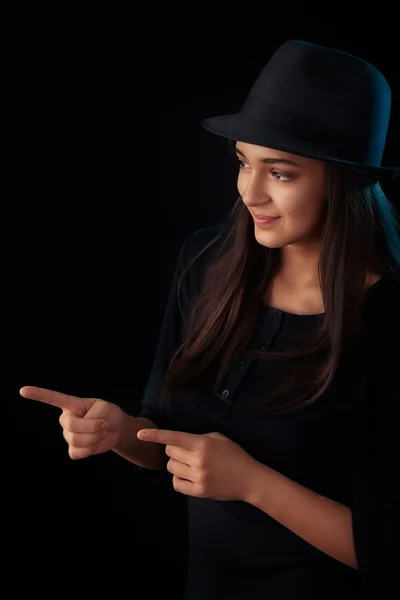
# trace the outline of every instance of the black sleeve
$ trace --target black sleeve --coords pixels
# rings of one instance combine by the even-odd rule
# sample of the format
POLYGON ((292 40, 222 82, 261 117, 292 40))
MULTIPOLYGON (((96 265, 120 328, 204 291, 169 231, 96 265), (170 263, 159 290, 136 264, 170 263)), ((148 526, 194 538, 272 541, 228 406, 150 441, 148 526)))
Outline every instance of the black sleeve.
POLYGON ((169 422, 167 413, 159 407, 163 378, 170 360, 180 341, 183 333, 184 319, 187 315, 190 299, 189 281, 186 259, 186 248, 190 235, 182 245, 177 257, 174 275, 163 318, 154 359, 141 404, 141 408, 138 417, 144 417, 150 419, 161 429, 170 429, 173 425, 169 422), (179 291, 177 285, 180 279, 179 291))
POLYGON ((382 350, 377 353, 376 372, 378 382, 371 422, 369 444, 363 458, 359 463, 354 483, 354 490, 351 505, 353 533, 361 586, 367 597, 373 590, 377 592, 377 597, 386 597, 383 591, 385 586, 398 581, 398 571, 400 567, 400 397, 398 381, 398 372, 400 365, 400 326, 391 331, 389 339, 382 350))
MULTIPOLYGON (((154 422, 160 429, 173 429, 174 425, 170 421, 166 410, 159 405, 164 374, 171 358, 181 339, 184 327, 184 321, 187 315, 190 303, 190 285, 186 254, 188 241, 195 234, 191 233, 186 239, 181 247, 177 257, 173 279, 165 309, 154 359, 141 404, 140 413, 136 416, 147 418, 154 422)), ((159 471, 140 467, 140 471, 147 480, 157 483, 164 482, 171 475, 166 469, 159 471)))

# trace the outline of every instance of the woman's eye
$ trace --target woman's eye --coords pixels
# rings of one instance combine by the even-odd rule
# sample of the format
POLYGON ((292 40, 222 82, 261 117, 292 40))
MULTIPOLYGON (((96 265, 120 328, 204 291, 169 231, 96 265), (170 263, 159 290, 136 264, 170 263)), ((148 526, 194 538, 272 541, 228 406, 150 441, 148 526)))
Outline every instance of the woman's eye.
POLYGON ((272 175, 275 176, 278 181, 287 181, 291 179, 293 177, 290 175, 278 172, 274 171, 276 172, 271 172, 272 175))
MULTIPOLYGON (((282 181, 283 182, 288 181, 292 179, 291 175, 275 171, 271 171, 271 175, 278 181, 282 181)), ((238 157, 238 161, 240 169, 245 169, 248 165, 245 161, 241 160, 238 157)))

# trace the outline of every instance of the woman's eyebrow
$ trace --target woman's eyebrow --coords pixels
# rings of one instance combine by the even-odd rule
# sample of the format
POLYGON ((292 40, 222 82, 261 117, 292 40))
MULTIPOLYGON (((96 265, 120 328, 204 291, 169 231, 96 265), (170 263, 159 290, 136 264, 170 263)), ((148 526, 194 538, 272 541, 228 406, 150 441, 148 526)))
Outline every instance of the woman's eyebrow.
MULTIPOLYGON (((261 158, 260 157, 259 162, 263 164, 270 164, 274 163, 279 164, 287 164, 293 166, 299 167, 300 168, 304 168, 300 164, 295 162, 295 161, 289 159, 274 157, 264 157, 266 158, 261 158)), ((235 148, 236 153, 243 157, 244 158, 246 158, 244 154, 236 147, 235 148)))

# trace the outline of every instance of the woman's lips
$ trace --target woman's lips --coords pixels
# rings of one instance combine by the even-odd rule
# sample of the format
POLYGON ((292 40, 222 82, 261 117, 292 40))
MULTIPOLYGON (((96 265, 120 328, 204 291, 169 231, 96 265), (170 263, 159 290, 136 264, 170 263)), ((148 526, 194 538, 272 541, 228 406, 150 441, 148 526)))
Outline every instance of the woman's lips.
POLYGON ((253 217, 256 222, 257 223, 262 225, 263 224, 269 224, 274 223, 281 218, 279 217, 259 217, 253 214, 253 217))

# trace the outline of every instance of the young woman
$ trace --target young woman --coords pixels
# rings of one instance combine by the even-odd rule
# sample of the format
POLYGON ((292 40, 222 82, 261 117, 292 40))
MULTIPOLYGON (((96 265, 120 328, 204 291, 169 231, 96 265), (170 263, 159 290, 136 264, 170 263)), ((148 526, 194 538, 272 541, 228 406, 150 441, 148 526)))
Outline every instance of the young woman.
POLYGON ((379 70, 356 56, 294 39, 280 46, 264 68, 239 113, 203 120, 208 130, 227 139, 237 167, 238 199, 224 222, 192 233, 181 247, 153 366, 139 415, 127 415, 116 405, 100 399, 80 398, 28 386, 19 390, 22 396, 62 407, 60 422, 73 460, 112 449, 147 473, 154 473, 188 498, 189 564, 185 599, 194 600, 261 598, 327 599, 350 593, 352 598, 385 597, 385 586, 395 583, 400 550, 399 529, 399 395, 397 373, 400 362, 400 241, 396 211, 383 192, 379 182, 400 173, 400 168, 381 164, 390 114, 390 87, 379 70))

